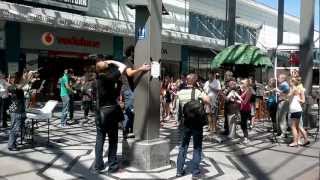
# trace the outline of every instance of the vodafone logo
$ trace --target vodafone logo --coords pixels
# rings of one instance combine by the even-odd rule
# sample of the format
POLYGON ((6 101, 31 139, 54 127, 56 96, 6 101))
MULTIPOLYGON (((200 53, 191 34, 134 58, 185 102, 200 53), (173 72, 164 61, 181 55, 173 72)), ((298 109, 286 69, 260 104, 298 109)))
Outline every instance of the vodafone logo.
POLYGON ((50 46, 54 43, 55 39, 53 34, 49 32, 45 32, 45 34, 44 32, 41 38, 42 43, 47 46, 50 46))

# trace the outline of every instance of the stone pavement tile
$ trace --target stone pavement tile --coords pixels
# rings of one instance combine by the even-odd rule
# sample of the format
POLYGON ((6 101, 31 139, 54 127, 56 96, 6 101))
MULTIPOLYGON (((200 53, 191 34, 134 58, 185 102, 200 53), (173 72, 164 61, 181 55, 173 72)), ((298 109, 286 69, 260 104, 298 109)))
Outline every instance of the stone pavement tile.
MULTIPOLYGON (((176 169, 176 162, 180 137, 179 131, 175 125, 173 120, 163 123, 163 127, 160 131, 161 136, 170 139, 170 158, 171 162, 170 166, 163 170, 158 170, 149 172, 141 171, 122 165, 122 169, 117 173, 110 175, 105 173, 100 175, 95 175, 89 171, 94 161, 95 127, 93 121, 85 126, 74 124, 67 128, 62 129, 58 127, 59 119, 53 117, 51 125, 52 129, 50 133, 52 147, 41 147, 46 137, 46 133, 39 133, 35 140, 40 147, 25 149, 19 152, 8 152, 4 135, 0 134, 0 162, 5 162, 0 164, 0 178, 23 180, 36 179, 86 179, 101 180, 108 179, 112 180, 119 179, 175 179, 176 169)), ((319 168, 315 164, 320 162, 319 155, 320 143, 313 144, 308 148, 291 148, 284 144, 271 144, 270 139, 271 133, 266 133, 267 121, 264 126, 257 124, 256 129, 250 131, 250 136, 251 142, 248 144, 242 144, 240 138, 220 143, 210 140, 204 141, 203 150, 204 155, 201 164, 202 171, 206 179, 220 179, 224 180, 243 179, 285 179, 292 178, 312 180, 318 177, 319 168)), ((119 134, 118 155, 120 160, 124 158, 121 156, 122 134, 120 129, 119 134)), ((188 150, 187 163, 192 157, 192 140, 188 150)), ((189 171, 186 176, 177 179, 191 179, 191 175, 189 171)), ((76 111, 76 117, 81 117, 81 112, 76 111)), ((238 129, 239 135, 242 135, 240 127, 238 129)), ((107 139, 104 150, 107 151, 107 139)), ((103 159, 107 162, 107 156, 103 159)), ((56 117, 60 113, 55 113, 56 117)))

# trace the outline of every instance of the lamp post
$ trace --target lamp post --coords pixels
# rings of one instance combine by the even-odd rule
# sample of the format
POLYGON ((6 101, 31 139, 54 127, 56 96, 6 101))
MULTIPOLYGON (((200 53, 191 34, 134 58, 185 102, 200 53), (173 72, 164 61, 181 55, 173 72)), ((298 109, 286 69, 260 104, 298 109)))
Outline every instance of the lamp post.
POLYGON ((142 75, 139 80, 134 91, 135 100, 134 105, 135 114, 134 121, 134 132, 137 139, 129 140, 123 142, 123 157, 127 158, 131 166, 144 170, 149 170, 167 166, 169 163, 169 140, 159 138, 160 126, 160 82, 159 78, 160 68, 159 64, 161 57, 161 44, 162 14, 169 14, 163 6, 161 0, 131 0, 126 3, 128 7, 136 10, 135 25, 135 65, 139 66, 146 63, 150 63, 154 65, 149 73, 142 75))

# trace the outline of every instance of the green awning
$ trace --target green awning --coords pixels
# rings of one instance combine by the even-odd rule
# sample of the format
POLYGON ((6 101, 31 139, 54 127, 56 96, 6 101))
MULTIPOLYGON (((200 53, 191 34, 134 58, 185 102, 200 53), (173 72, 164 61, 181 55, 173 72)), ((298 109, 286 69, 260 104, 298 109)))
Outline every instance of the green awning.
POLYGON ((234 45, 229 47, 225 49, 221 52, 212 60, 211 64, 211 68, 218 68, 223 64, 234 64, 251 65, 258 66, 271 67, 273 66, 271 61, 269 57, 262 51, 258 48, 254 46, 246 44, 240 44, 238 45, 234 45))

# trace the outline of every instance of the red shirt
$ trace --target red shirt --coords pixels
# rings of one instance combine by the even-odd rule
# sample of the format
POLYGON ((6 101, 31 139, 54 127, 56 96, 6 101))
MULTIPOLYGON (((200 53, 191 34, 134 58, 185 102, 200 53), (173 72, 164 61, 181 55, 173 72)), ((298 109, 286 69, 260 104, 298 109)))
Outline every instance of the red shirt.
POLYGON ((241 97, 243 101, 242 101, 240 109, 242 111, 247 111, 245 112, 251 111, 251 105, 250 101, 251 97, 251 92, 249 88, 248 90, 244 91, 241 92, 241 97))

